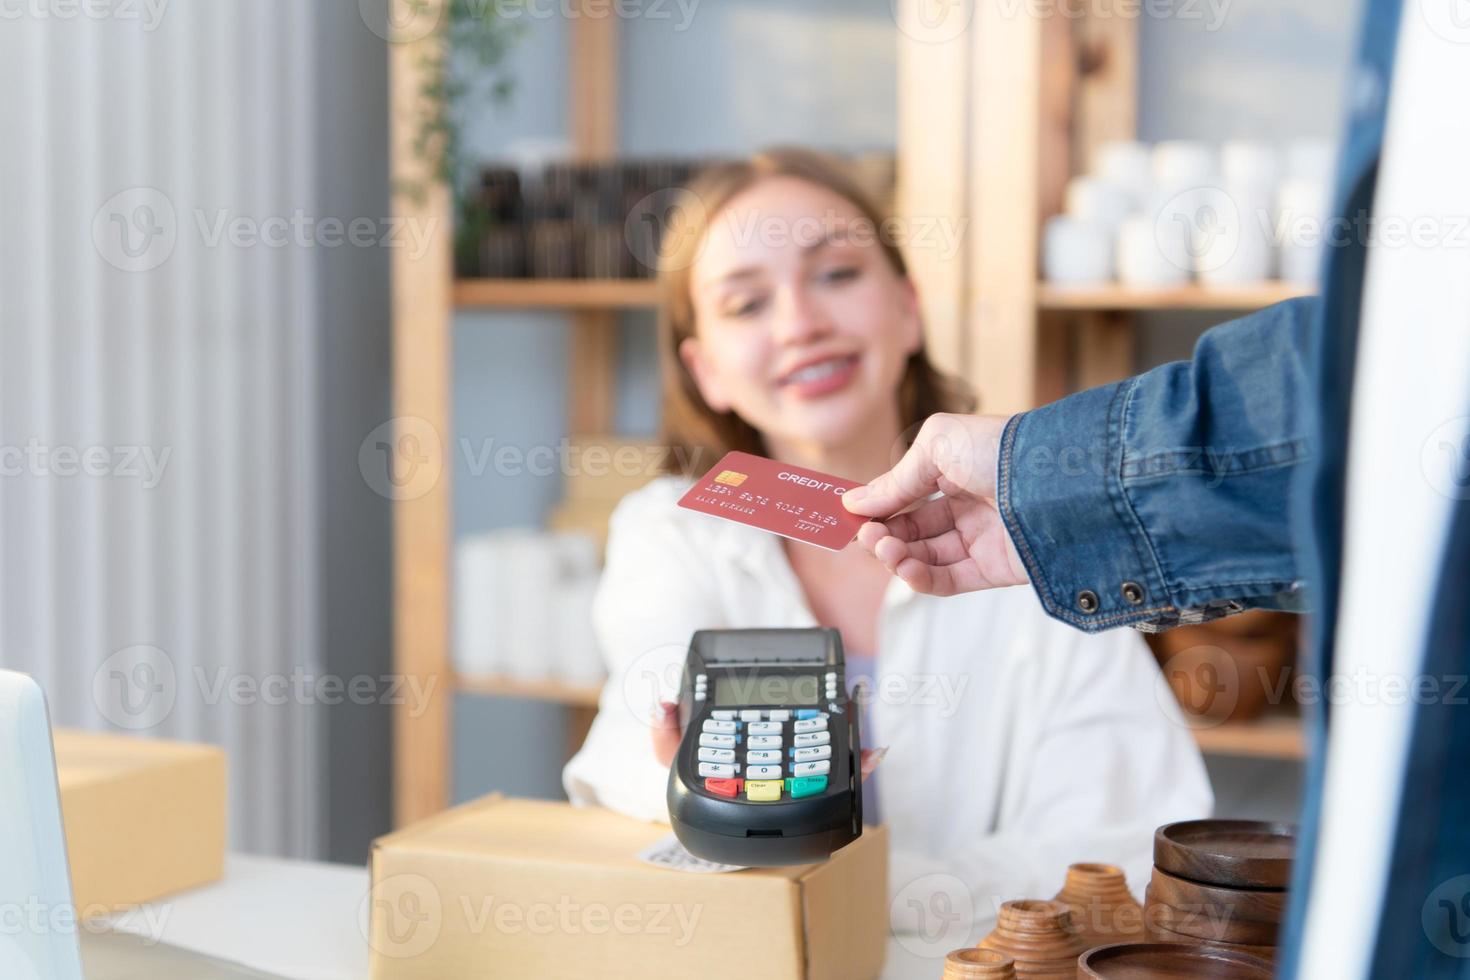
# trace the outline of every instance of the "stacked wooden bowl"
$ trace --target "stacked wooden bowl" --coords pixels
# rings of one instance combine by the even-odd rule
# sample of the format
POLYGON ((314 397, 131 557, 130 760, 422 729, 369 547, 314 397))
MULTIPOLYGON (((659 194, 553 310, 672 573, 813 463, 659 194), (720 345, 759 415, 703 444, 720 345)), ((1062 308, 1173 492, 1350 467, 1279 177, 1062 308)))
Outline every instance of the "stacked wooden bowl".
POLYGON ((1216 980, 1271 980, 1274 970, 1270 963, 1253 956, 1207 944, 1187 945, 1172 943, 1124 943, 1093 948, 1079 958, 1077 972, 1078 980, 1196 980, 1201 977, 1216 980))
POLYGON ((977 945, 982 949, 993 950, 1013 960, 1017 980, 1070 980, 1076 975, 1077 959, 1089 946, 1072 925, 1070 909, 1062 903, 1034 900, 1004 902, 1000 908, 995 929, 977 945))
POLYGON ((1144 936, 1143 910, 1129 890, 1124 871, 1116 865, 1096 863, 1079 863, 1069 866, 1062 890, 1051 900, 1065 905, 1070 909, 1072 926, 1089 947, 1141 940, 1144 936))
POLYGON ((1232 820, 1195 820, 1166 825, 1156 830, 1152 879, 1145 893, 1145 918, 1148 937, 1157 942, 1200 944, 1274 960, 1280 925, 1285 916, 1295 842, 1295 828, 1288 824, 1232 820))
POLYGON ((947 955, 944 967, 943 980, 1017 980, 1013 959, 995 950, 976 948, 963 948, 952 951, 947 955))

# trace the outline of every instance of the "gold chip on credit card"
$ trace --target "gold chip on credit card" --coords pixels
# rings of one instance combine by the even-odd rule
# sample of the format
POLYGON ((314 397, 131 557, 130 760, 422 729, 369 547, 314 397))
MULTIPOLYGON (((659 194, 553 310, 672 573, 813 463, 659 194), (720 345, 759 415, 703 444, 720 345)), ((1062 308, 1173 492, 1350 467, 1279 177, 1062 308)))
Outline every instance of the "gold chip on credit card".
POLYGON ((746 474, 730 470, 724 470, 715 478, 715 482, 732 486, 738 486, 745 482, 747 478, 746 474))

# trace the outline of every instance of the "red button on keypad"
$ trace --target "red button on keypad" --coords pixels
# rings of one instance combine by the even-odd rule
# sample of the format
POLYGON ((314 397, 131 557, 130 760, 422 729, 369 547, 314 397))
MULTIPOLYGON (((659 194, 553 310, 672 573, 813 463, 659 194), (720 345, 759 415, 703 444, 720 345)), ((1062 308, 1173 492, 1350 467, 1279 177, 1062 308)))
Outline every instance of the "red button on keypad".
POLYGON ((744 778, 726 778, 706 777, 705 782, 705 787, 707 791, 721 796, 733 798, 738 796, 743 788, 744 778))

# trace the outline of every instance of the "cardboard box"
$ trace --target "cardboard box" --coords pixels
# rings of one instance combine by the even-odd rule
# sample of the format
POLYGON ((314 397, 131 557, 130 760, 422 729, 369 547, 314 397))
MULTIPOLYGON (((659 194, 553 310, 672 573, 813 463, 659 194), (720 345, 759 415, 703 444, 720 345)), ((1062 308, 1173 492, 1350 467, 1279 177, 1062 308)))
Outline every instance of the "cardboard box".
POLYGON ((74 898, 78 911, 87 916, 103 914, 104 909, 138 904, 222 878, 226 845, 226 763, 223 751, 213 746, 58 729, 53 736, 74 898))
POLYGON ((888 935, 886 829, 875 827, 822 864, 717 874, 694 874, 655 867, 638 860, 637 853, 669 832, 666 826, 637 821, 600 809, 492 796, 451 810, 378 840, 373 847, 370 934, 372 980, 454 980, 458 978, 579 978, 657 980, 865 980, 881 973, 888 935))

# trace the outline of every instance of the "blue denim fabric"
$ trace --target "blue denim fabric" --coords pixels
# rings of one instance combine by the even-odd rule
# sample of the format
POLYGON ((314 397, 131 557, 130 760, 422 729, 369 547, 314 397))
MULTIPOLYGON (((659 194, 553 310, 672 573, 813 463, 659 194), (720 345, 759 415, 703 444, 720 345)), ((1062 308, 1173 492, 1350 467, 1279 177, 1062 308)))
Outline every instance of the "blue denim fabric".
MULTIPOLYGON (((998 483, 1001 511, 1049 613, 1088 630, 1129 623, 1150 629, 1252 606, 1299 609, 1309 584, 1314 621, 1301 668, 1322 681, 1332 675, 1342 558, 1348 428, 1367 248, 1354 239, 1326 250, 1319 303, 1275 308, 1212 330, 1189 365, 1169 365, 1140 379, 1082 394, 1012 420, 1005 433, 998 483), (1145 467, 1127 466, 1149 442, 1158 447, 1182 433, 1196 444, 1232 447, 1268 466, 1242 465, 1217 494, 1200 495, 1198 483, 1229 467, 1175 465, 1167 451, 1151 485, 1145 467), (1021 468, 1047 444, 1094 447, 1104 467, 1100 478, 1020 479, 1021 468), (1144 588, 1143 602, 1135 607, 1119 594, 1123 580, 1144 588), (1294 387, 1268 394, 1255 383, 1271 374, 1294 387), (1077 608, 1080 590, 1096 592, 1098 608, 1090 615, 1077 608), (1285 470, 1294 470, 1292 493, 1271 491, 1285 470), (1173 398, 1190 395, 1197 408, 1180 410, 1173 398), (1289 329, 1261 331, 1260 324, 1279 319, 1289 329), (1210 546, 1188 546, 1191 529, 1210 546), (1233 393, 1221 372, 1239 376, 1233 393), (1312 452, 1300 455, 1303 438, 1312 452)), ((1433 950, 1419 915, 1428 888, 1467 868, 1465 820, 1470 811, 1470 750, 1464 713, 1422 710, 1416 713, 1413 749, 1403 785, 1426 790, 1403 794, 1389 896, 1374 942, 1373 977, 1468 976, 1467 962, 1433 950)), ((1372 212, 1400 19, 1406 14, 1402 0, 1366 0, 1354 70, 1348 81, 1349 113, 1338 161, 1332 213, 1353 223, 1372 212)), ((1302 932, 1320 829, 1328 705, 1305 710, 1309 752, 1291 903, 1277 958, 1278 977, 1301 977, 1302 932)), ((1463 504, 1443 567, 1426 666, 1463 668, 1470 663, 1463 589, 1470 560, 1470 504, 1463 504)))
POLYGON ((1088 632, 1127 624, 1146 630, 1199 621, 1249 608, 1304 609, 1303 575, 1294 550, 1287 502, 1295 470, 1307 459, 1310 390, 1303 352, 1305 331, 1315 315, 1316 301, 1304 299, 1279 304, 1213 329, 1202 337, 1191 361, 1175 363, 1013 418, 1003 434, 998 471, 998 506, 1047 613, 1088 632))

